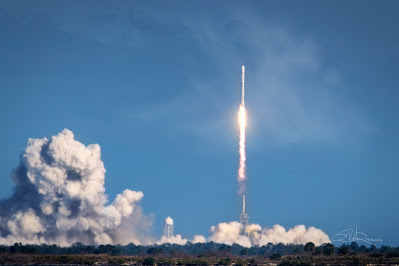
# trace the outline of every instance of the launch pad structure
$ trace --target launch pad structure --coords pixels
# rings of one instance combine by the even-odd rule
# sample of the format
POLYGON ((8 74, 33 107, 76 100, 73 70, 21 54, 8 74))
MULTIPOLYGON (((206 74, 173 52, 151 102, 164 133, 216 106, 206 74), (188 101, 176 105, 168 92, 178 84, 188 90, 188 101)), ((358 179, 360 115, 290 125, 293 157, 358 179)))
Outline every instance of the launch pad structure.
POLYGON ((165 223, 163 234, 164 237, 169 238, 173 237, 174 235, 174 228, 173 224, 169 223, 165 223))
POLYGON ((245 194, 243 194, 242 211, 242 213, 240 215, 240 222, 243 226, 242 230, 243 232, 241 233, 245 234, 246 228, 248 226, 249 216, 246 212, 246 205, 245 198, 245 194))

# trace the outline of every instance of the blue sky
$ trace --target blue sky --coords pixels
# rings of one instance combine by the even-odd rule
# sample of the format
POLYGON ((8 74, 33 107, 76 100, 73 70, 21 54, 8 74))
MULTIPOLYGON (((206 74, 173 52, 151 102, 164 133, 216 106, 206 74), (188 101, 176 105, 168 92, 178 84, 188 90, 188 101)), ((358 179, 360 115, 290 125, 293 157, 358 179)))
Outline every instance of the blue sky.
POLYGON ((77 139, 85 144, 98 143, 102 149, 102 157, 107 170, 105 187, 110 199, 125 188, 144 191, 143 208, 145 214, 155 214, 154 234, 161 234, 163 219, 169 215, 175 219, 175 231, 188 238, 196 234, 206 235, 211 225, 238 219, 240 198, 237 194, 238 142, 237 113, 240 100, 241 64, 246 66, 246 105, 248 112, 247 145, 248 187, 248 209, 251 221, 269 227, 275 224, 291 227, 300 224, 322 228, 329 236, 354 226, 371 237, 383 239, 385 245, 399 245, 398 214, 395 208, 399 200, 398 135, 399 34, 398 1, 352 1, 348 2, 324 1, 172 1, 168 2, 130 1, 1 1, 0 13, 0 198, 12 195, 11 171, 16 165, 29 137, 50 137, 66 128, 73 131, 77 139))

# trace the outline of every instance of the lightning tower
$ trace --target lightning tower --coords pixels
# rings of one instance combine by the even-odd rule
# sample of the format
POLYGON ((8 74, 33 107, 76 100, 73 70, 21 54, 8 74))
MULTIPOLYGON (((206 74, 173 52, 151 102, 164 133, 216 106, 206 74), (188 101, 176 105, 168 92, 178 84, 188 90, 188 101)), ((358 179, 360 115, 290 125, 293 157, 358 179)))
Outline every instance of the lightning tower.
POLYGON ((174 236, 174 225, 173 227, 174 222, 172 218, 171 217, 167 217, 165 220, 164 230, 163 232, 163 236, 167 238, 170 238, 174 236))

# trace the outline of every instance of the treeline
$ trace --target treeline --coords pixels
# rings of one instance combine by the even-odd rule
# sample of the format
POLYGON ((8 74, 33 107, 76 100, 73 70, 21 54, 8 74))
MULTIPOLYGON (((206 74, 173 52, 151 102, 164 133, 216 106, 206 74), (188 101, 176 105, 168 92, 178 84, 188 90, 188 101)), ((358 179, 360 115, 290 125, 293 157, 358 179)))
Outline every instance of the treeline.
POLYGON ((200 257, 227 257, 231 255, 240 256, 260 256, 273 258, 277 258, 286 255, 331 255, 335 254, 339 255, 354 254, 367 254, 371 256, 399 257, 399 247, 382 246, 378 248, 375 246, 367 247, 363 245, 359 246, 355 241, 349 245, 344 245, 337 247, 331 244, 325 244, 321 246, 316 246, 310 242, 305 245, 283 244, 269 244, 259 247, 246 248, 236 244, 228 245, 211 242, 208 243, 196 244, 189 243, 185 245, 168 244, 149 246, 143 246, 131 244, 127 245, 103 245, 95 246, 76 243, 68 247, 62 247, 55 245, 26 245, 19 243, 9 246, 0 246, 0 254, 23 254, 56 255, 106 254, 114 256, 119 255, 132 255, 158 257, 183 257, 187 255, 194 255, 200 257))

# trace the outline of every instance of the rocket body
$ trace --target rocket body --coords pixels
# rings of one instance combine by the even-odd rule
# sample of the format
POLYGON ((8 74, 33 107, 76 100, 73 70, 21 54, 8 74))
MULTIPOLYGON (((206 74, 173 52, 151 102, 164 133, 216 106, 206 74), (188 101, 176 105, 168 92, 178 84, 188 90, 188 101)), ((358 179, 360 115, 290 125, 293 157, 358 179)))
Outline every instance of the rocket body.
POLYGON ((245 67, 246 66, 242 65, 242 89, 241 104, 242 107, 245 107, 245 67))

